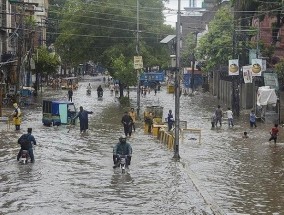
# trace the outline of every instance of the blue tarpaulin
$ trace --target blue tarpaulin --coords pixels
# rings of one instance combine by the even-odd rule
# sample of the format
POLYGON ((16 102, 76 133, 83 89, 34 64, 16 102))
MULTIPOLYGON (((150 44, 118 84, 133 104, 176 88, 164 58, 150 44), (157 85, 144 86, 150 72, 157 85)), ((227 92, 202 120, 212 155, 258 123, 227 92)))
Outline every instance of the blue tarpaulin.
MULTIPOLYGON (((203 85, 203 78, 201 74, 194 74, 194 88, 196 88, 202 85, 203 85)), ((191 81, 192 77, 191 74, 187 73, 188 74, 183 74, 183 81, 184 87, 189 88, 191 87, 191 81)))

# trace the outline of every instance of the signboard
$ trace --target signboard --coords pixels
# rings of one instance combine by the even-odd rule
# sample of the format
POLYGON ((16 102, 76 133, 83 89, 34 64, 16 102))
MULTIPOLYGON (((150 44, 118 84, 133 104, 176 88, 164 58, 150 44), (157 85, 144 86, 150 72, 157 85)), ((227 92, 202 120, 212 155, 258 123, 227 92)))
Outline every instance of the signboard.
POLYGON ((278 77, 276 73, 265 73, 263 74, 265 86, 270 86, 271 89, 279 90, 279 88, 278 77))
POLYGON ((140 76, 140 81, 157 81, 162 82, 166 79, 165 78, 164 72, 150 72, 148 73, 142 73, 140 76))
POLYGON ((134 56, 134 69, 142 69, 143 67, 143 61, 142 56, 134 56))
POLYGON ((252 76, 261 76, 263 69, 263 65, 262 67, 263 63, 263 60, 261 59, 252 59, 252 76))
POLYGON ((243 77, 245 85, 247 83, 252 83, 252 66, 250 65, 248 66, 244 66, 242 67, 243 73, 243 77))
POLYGON ((238 59, 231 59, 233 60, 229 60, 229 65, 228 70, 229 76, 232 75, 239 75, 239 64, 238 59))
POLYGON ((12 3, 23 3, 25 1, 19 0, 9 0, 10 5, 12 3))
MULTIPOLYGON (((190 88, 191 86, 192 74, 186 73, 187 74, 183 74, 183 84, 185 88, 190 88)), ((203 78, 201 74, 194 74, 194 87, 197 88, 198 86, 202 86, 203 82, 203 78)))

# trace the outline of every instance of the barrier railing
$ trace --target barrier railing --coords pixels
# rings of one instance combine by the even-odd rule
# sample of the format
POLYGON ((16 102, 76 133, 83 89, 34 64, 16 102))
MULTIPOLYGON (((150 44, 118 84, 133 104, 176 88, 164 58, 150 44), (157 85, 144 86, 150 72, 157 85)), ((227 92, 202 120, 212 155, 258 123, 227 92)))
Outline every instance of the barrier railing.
POLYGON ((4 122, 7 123, 7 130, 11 129, 10 128, 10 122, 11 122, 10 118, 6 116, 2 116, 1 118, 0 116, 0 122, 4 122))

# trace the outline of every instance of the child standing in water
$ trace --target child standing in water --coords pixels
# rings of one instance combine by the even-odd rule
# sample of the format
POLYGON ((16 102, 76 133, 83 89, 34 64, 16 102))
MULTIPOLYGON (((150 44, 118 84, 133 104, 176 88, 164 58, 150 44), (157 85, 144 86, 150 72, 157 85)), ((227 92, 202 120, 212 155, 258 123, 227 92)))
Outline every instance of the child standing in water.
POLYGON ((254 110, 252 110, 250 114, 250 126, 252 129, 254 125, 255 129, 257 127, 256 124, 256 116, 254 112, 254 110))

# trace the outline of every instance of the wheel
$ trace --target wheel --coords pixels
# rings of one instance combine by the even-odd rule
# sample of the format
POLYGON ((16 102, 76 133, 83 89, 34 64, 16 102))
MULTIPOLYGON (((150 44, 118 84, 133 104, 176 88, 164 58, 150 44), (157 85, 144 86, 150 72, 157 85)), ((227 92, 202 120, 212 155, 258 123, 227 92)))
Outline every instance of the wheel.
POLYGON ((8 104, 8 100, 7 99, 3 99, 2 102, 3 105, 7 105, 8 104))
POLYGON ((125 173, 125 169, 123 167, 122 172, 123 175, 125 173))
POLYGON ((25 102, 24 101, 20 101, 19 106, 20 104, 20 108, 21 107, 25 106, 25 102))

